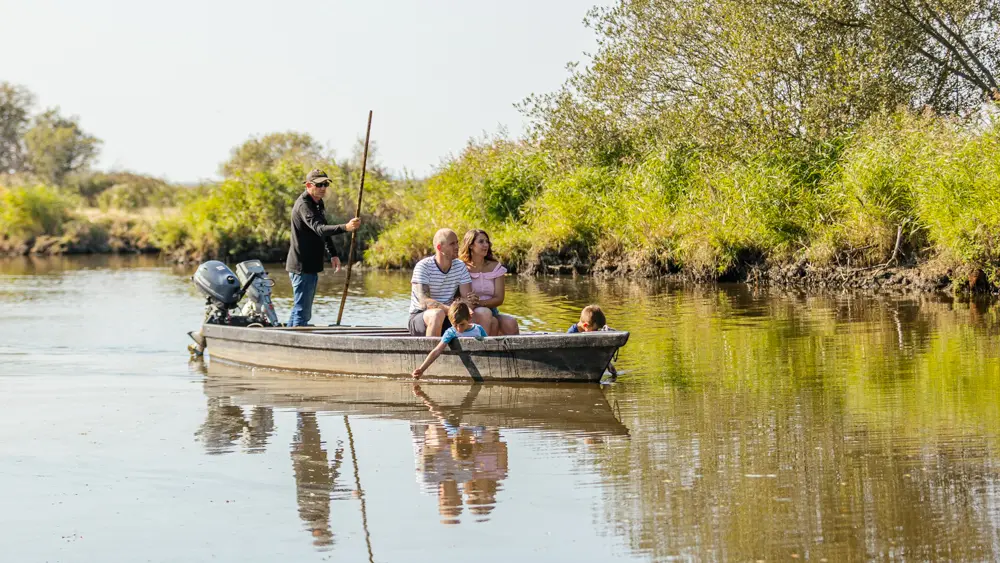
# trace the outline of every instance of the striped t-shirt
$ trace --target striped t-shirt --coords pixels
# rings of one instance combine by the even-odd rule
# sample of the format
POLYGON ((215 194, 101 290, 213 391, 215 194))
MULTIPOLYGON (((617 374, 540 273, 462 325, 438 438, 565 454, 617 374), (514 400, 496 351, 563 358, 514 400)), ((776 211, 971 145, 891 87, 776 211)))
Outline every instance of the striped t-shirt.
POLYGON ((430 256, 419 261, 415 266, 411 280, 411 299, 409 311, 411 315, 423 311, 424 307, 417 295, 417 286, 422 285, 428 285, 430 289, 430 297, 435 300, 445 305, 450 305, 456 294, 461 284, 471 284, 472 280, 465 263, 458 259, 453 259, 451 267, 447 272, 442 272, 438 266, 434 256, 430 256))

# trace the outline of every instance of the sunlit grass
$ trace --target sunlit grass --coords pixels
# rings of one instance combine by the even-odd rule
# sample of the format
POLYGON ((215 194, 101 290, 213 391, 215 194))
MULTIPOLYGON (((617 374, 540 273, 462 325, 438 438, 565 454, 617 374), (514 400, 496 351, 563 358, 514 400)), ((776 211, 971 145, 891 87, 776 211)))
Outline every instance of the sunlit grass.
POLYGON ((903 113, 874 118, 852 135, 805 147, 792 144, 750 155, 718 155, 680 143, 664 146, 639 161, 610 166, 578 164, 568 168, 548 164, 545 156, 530 144, 491 140, 472 146, 429 179, 410 218, 388 228, 366 255, 366 262, 381 267, 406 266, 430 251, 429 238, 435 228, 483 228, 493 233, 495 247, 511 263, 530 261, 541 255, 575 249, 593 258, 616 255, 623 261, 668 263, 700 276, 719 277, 748 262, 765 261, 776 263, 805 260, 818 264, 840 263, 861 266, 936 258, 956 268, 985 270, 996 282, 1000 260, 1000 140, 1000 126, 974 127, 944 118, 903 113))

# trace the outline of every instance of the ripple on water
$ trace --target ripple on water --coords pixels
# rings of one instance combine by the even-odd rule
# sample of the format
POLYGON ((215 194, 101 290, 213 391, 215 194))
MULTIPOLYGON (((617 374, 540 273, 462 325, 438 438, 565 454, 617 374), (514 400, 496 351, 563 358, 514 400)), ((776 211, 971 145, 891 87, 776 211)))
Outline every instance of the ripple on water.
MULTIPOLYGON (((616 364, 624 374, 610 387, 414 384, 409 381, 315 377, 187 362, 185 333, 199 324, 204 306, 182 268, 73 269, 71 262, 0 268, 0 358, 4 384, 0 399, 0 469, 5 505, 34 507, 9 521, 0 548, 39 560, 65 559, 51 539, 75 530, 88 559, 128 558, 207 559, 225 539, 226 554, 247 559, 316 559, 332 550, 343 559, 410 560, 418 553, 453 556, 565 560, 827 559, 997 560, 1000 391, 996 304, 844 295, 829 296, 757 291, 741 286, 684 287, 658 282, 601 282, 587 278, 510 278, 504 311, 517 316, 525 329, 564 330, 589 302, 603 305, 611 325, 632 333, 616 364)), ((350 324, 400 324, 405 321, 409 275, 366 271, 353 280, 345 317, 350 324)), ((344 277, 323 274, 314 323, 334 322, 344 277)), ((274 275, 278 315, 287 314, 291 293, 286 275, 274 275)))

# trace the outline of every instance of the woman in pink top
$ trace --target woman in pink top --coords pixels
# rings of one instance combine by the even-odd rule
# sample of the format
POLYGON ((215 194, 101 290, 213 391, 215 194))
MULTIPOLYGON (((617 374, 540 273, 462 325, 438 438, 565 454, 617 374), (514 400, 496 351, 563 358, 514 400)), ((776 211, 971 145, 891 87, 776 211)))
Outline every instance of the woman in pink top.
POLYGON ((472 278, 472 290, 479 298, 479 305, 473 310, 473 322, 484 327, 490 336, 507 335, 515 335, 519 333, 517 322, 512 316, 500 313, 498 307, 504 302, 505 292, 504 276, 507 271, 493 255, 491 242, 487 233, 479 229, 468 230, 463 238, 459 251, 459 257, 466 265, 472 278))

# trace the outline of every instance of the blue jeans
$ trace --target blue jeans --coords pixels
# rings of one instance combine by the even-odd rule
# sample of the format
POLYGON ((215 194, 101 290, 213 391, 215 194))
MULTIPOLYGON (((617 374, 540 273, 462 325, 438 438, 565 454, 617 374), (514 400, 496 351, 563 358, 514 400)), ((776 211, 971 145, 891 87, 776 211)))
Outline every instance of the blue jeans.
POLYGON ((289 275, 293 289, 293 305, 288 324, 290 326, 306 326, 311 318, 312 306, 318 283, 318 273, 304 274, 299 274, 289 271, 289 275))

